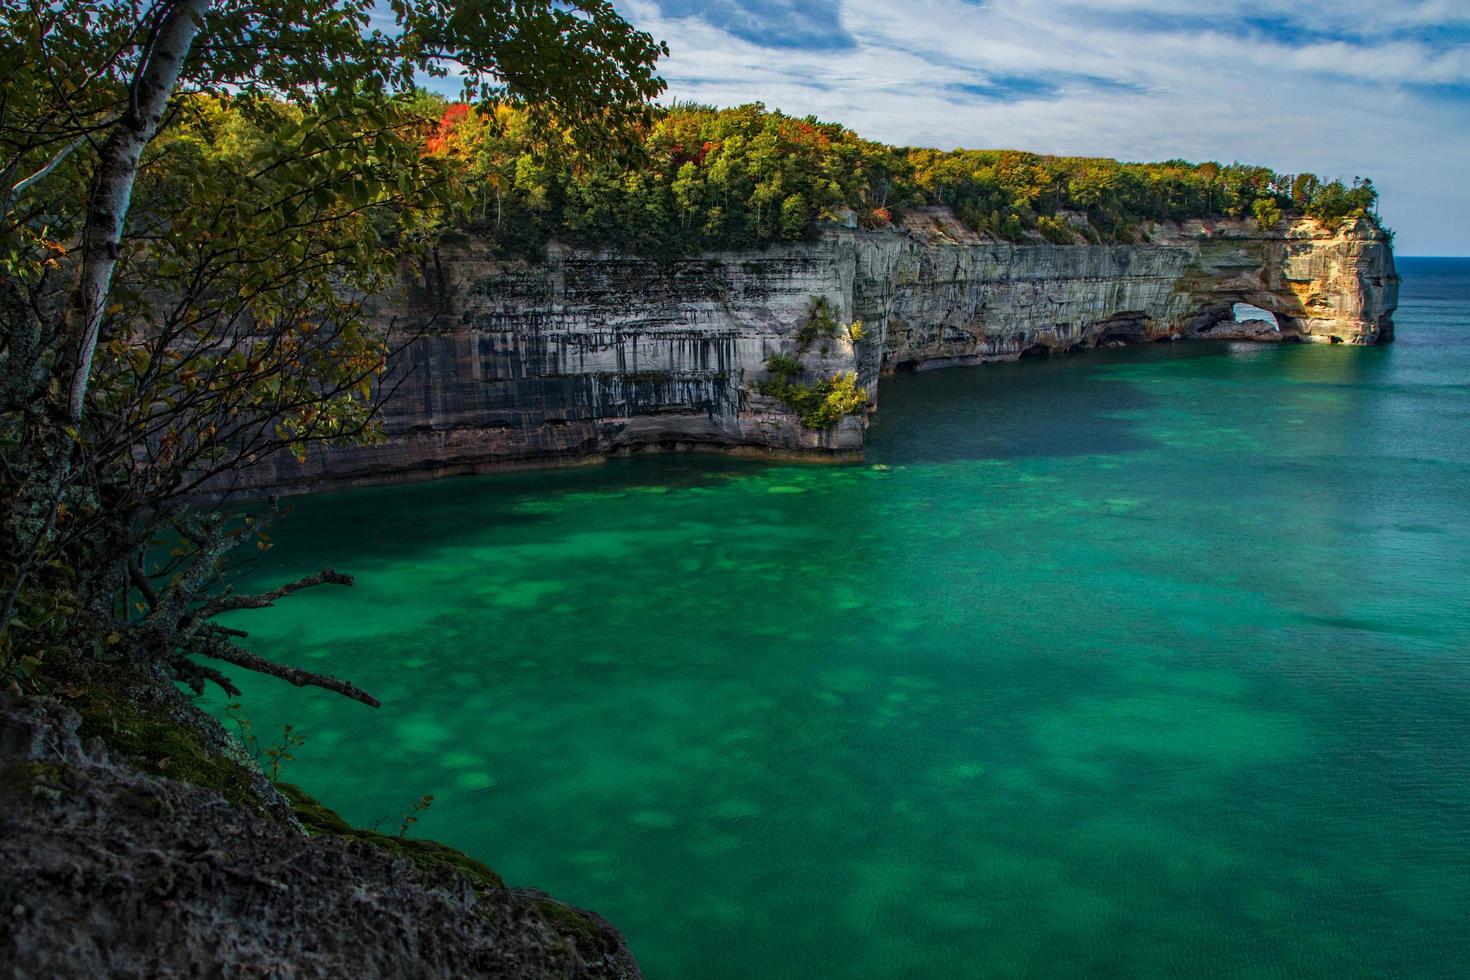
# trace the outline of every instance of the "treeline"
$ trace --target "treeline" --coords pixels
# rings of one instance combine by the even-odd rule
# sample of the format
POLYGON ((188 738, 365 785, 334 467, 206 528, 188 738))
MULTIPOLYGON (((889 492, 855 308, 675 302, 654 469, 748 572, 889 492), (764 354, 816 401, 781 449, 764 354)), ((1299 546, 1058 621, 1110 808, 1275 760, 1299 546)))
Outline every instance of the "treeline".
POLYGON ((865 227, 883 226, 907 210, 928 205, 948 205, 974 231, 1017 242, 1037 233, 1055 242, 1137 242, 1142 222, 1196 218, 1253 218, 1266 227, 1288 215, 1305 214, 1329 223, 1375 212, 1377 195, 1370 180, 1325 181, 1312 174, 1280 174, 1266 167, 1206 162, 1121 163, 1112 159, 1045 156, 1017 151, 908 149, 866 140, 840 125, 784 115, 755 104, 727 110, 685 103, 661 111, 641 133, 641 152, 633 159, 592 161, 579 156, 567 141, 550 140, 510 107, 484 112, 459 104, 446 104, 427 143, 430 154, 452 163, 450 172, 466 183, 472 205, 448 221, 486 234, 508 253, 534 254, 552 238, 593 245, 614 243, 643 253, 691 253, 799 240, 814 235, 815 222, 851 211, 865 227), (1086 215, 1085 224, 1067 220, 1073 214, 1086 215))

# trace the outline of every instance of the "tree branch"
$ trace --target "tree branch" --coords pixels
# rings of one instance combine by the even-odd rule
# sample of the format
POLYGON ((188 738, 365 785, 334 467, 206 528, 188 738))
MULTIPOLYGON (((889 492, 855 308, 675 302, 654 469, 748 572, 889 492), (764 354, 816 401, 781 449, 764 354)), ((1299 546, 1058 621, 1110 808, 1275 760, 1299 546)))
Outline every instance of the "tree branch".
POLYGON ((250 595, 223 595, 208 601, 197 614, 203 618, 210 618, 228 611, 265 608, 273 605, 275 601, 300 590, 324 584, 353 585, 353 577, 325 569, 319 573, 281 586, 268 592, 250 595))
POLYGON ((81 135, 74 138, 52 157, 50 161, 30 176, 18 182, 11 187, 9 192, 12 199, 19 196, 32 186, 45 178, 75 150, 88 141, 87 135, 81 135))
POLYGON ((374 708, 381 707, 381 701, 350 683, 328 676, 275 663, 234 645, 223 639, 216 637, 204 641, 196 652, 201 655, 233 664, 242 668, 280 678, 298 687, 312 686, 335 692, 374 708))

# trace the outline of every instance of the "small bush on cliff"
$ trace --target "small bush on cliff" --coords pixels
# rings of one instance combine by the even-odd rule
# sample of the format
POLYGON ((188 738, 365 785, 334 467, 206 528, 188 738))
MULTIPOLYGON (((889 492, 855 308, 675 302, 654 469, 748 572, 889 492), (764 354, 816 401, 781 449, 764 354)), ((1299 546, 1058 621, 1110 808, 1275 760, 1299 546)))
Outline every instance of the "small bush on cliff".
POLYGON ((772 376, 757 386, 759 393, 778 399, 801 417, 802 424, 811 429, 828 429, 842 418, 860 411, 867 403, 867 391, 857 385, 857 375, 853 372, 839 372, 810 385, 795 380, 805 371, 800 361, 787 355, 776 354, 767 361, 767 371, 772 376))
POLYGON ((798 376, 803 372, 804 368, 799 359, 791 355, 778 353, 771 356, 766 363, 766 369, 773 377, 785 380, 798 376))
POLYGON ((815 388, 816 404, 804 412, 802 423, 811 428, 820 429, 829 428, 846 416, 860 411, 867 403, 867 390, 857 386, 857 376, 855 372, 842 372, 820 382, 815 388))
POLYGON ((280 783, 284 765, 295 760, 294 751, 304 745, 307 740, 291 723, 282 725, 282 737, 280 742, 262 745, 251 721, 244 714, 241 702, 231 701, 226 708, 225 714, 235 725, 239 742, 272 783, 280 783))
POLYGON ((1061 219, 1044 216, 1037 218, 1037 229, 1047 241, 1056 244, 1066 245, 1075 244, 1078 236, 1069 223, 1061 219))
POLYGON ((815 340, 834 336, 838 332, 839 325, 833 314, 832 305, 826 297, 815 297, 811 303, 806 317, 797 331, 797 340, 802 349, 809 347, 815 340))

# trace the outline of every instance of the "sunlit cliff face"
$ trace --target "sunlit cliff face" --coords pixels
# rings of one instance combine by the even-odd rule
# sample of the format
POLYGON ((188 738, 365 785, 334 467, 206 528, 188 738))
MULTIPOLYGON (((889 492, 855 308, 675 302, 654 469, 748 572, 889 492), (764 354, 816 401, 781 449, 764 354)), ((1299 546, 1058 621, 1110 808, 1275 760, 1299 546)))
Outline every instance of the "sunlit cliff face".
POLYGON ((442 281, 431 296, 419 283, 381 300, 377 316, 403 333, 431 324, 399 357, 392 381, 400 383, 385 409, 387 440, 374 446, 330 449, 302 463, 274 459, 245 477, 261 489, 391 481, 509 466, 539 465, 641 450, 699 449, 774 456, 857 459, 864 449, 866 412, 861 398, 828 428, 809 427, 804 413, 770 392, 772 357, 799 363, 791 382, 810 386, 849 376, 874 407, 882 374, 1063 354, 1078 350, 1186 337, 1268 341, 1294 340, 1370 344, 1389 337, 1397 287, 1391 251, 1380 232, 1366 222, 1331 232, 1306 222, 1265 233, 1252 221, 1226 220, 1150 226, 1146 243, 1101 245, 1000 242, 975 234, 944 209, 914 209, 895 227, 871 230, 834 224, 816 241, 669 261, 556 247, 540 265, 500 261, 475 242, 441 250, 442 281), (803 333, 814 304, 830 308, 832 322, 819 338, 803 333), (1233 318, 1237 302, 1274 314, 1278 325, 1233 318))

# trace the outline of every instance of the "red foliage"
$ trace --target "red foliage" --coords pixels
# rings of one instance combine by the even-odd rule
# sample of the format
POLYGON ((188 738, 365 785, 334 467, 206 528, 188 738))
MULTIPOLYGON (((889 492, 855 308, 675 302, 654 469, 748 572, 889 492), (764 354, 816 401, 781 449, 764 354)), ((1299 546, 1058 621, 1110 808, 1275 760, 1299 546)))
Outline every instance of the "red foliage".
POLYGON ((449 104, 437 125, 435 132, 426 142, 426 151, 431 154, 438 153, 446 148, 455 128, 468 116, 470 109, 469 104, 458 102, 449 104))
POLYGON ((720 145, 717 141, 704 141, 698 150, 692 152, 682 143, 675 143, 671 149, 671 166, 676 172, 685 162, 692 162, 697 166, 702 166, 708 154, 720 145))

